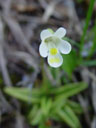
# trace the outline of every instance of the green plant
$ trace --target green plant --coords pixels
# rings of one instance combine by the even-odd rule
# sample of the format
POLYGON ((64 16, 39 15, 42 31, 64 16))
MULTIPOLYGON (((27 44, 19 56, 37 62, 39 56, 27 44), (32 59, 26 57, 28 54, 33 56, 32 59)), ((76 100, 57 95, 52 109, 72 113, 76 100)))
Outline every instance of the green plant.
MULTIPOLYGON (((52 120, 56 121, 63 122, 67 123, 71 128, 81 128, 81 125, 77 116, 77 114, 81 114, 83 111, 81 105, 69 99, 71 97, 77 94, 87 88, 87 84, 83 82, 81 82, 69 84, 68 85, 66 81, 64 86, 52 87, 50 83, 47 79, 43 68, 43 61, 42 59, 41 66, 43 80, 41 85, 40 88, 32 88, 32 90, 31 90, 27 88, 15 88, 17 87, 9 88, 5 88, 5 90, 4 90, 7 94, 25 102, 28 104, 27 118, 30 124, 33 125, 38 125, 39 127, 40 128, 51 128, 51 124, 52 120)), ((84 60, 81 54, 84 47, 85 37, 87 36, 87 32, 90 21, 92 14, 95 1, 96 0, 90 0, 90 4, 87 15, 83 32, 81 39, 80 44, 68 38, 65 38, 64 36, 63 40, 66 40, 72 44, 72 46, 78 47, 76 48, 78 49, 76 50, 73 48, 70 54, 66 55, 63 55, 63 63, 60 69, 57 69, 59 70, 54 69, 50 69, 54 78, 57 78, 61 68, 62 70, 67 73, 68 77, 69 78, 65 80, 71 81, 70 80, 71 77, 72 79, 72 75, 75 69, 80 66, 96 66, 96 60, 90 60, 90 59, 94 53, 96 46, 96 37, 94 33, 94 38, 92 47, 89 51, 89 53, 88 57, 84 60), (78 50, 79 50, 79 52, 77 51, 78 50), (79 54, 79 58, 78 56, 79 54)), ((96 21, 95 24, 93 28, 92 29, 93 32, 96 33, 96 21)), ((58 80, 58 85, 61 85, 61 80, 62 79, 58 80)), ((88 39, 89 41, 89 36, 88 39)), ((64 75, 63 78, 65 77, 64 75)), ((82 0, 78 0, 80 1, 82 0)))
POLYGON ((87 84, 83 82, 78 82, 80 83, 75 83, 69 84, 59 87, 55 87, 49 86, 51 87, 44 89, 46 88, 40 87, 42 88, 34 88, 31 90, 27 88, 15 88, 17 87, 9 88, 5 88, 5 92, 11 96, 12 96, 28 103, 30 103, 31 109, 29 106, 27 118, 30 124, 33 125, 39 125, 40 128, 47 127, 47 122, 51 120, 60 121, 62 122, 63 121, 67 123, 71 128, 81 128, 81 125, 77 117, 76 113, 79 114, 83 112, 83 111, 80 105, 77 103, 70 100, 68 99, 71 97, 77 94, 83 90, 87 88, 87 84))

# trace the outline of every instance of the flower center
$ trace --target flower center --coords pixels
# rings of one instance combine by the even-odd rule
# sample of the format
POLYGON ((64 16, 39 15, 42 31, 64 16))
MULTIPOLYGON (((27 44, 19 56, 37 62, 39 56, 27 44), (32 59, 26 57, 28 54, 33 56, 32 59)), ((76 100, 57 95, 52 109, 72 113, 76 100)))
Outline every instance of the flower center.
POLYGON ((59 51, 55 48, 51 48, 49 52, 50 52, 51 55, 56 55, 58 52, 59 51))

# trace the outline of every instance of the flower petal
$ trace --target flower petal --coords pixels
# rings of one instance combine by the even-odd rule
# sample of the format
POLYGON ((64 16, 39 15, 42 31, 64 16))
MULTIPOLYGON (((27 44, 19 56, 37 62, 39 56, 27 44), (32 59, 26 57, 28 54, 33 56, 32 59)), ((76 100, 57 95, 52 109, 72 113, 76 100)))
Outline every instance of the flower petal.
POLYGON ((43 57, 47 57, 48 55, 48 49, 45 43, 43 41, 40 45, 39 50, 41 56, 43 57))
POLYGON ((59 53, 53 56, 49 54, 48 57, 48 64, 52 67, 56 68, 61 66, 63 62, 63 58, 62 57, 59 53))
POLYGON ((56 36, 60 38, 64 37, 66 33, 66 29, 62 27, 60 27, 54 34, 54 36, 56 36))
POLYGON ((41 39, 41 40, 45 40, 44 39, 49 37, 53 35, 48 29, 46 29, 42 31, 40 35, 41 39))
POLYGON ((70 53, 71 49, 71 47, 70 43, 64 40, 62 40, 60 44, 59 49, 61 53, 66 54, 70 53))

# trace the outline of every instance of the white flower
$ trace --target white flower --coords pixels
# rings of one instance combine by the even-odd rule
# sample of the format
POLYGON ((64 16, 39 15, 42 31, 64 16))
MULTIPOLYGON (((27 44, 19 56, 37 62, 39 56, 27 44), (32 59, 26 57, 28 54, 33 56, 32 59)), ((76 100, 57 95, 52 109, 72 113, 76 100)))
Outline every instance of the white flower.
POLYGON ((62 65, 63 61, 63 59, 60 53, 66 54, 70 53, 71 49, 71 47, 70 43, 69 43, 66 41, 62 39, 65 35, 66 34, 66 30, 62 27, 60 27, 56 32, 52 32, 51 28, 50 30, 48 29, 43 30, 40 35, 42 41, 39 48, 40 55, 43 57, 48 57, 48 59, 47 59, 50 66, 56 68, 62 65))

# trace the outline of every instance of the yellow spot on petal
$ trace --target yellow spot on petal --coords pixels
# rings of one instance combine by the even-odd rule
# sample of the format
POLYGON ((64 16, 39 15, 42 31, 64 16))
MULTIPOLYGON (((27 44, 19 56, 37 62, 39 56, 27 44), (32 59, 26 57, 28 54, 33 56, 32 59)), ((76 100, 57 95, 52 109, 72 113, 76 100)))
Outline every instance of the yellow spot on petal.
POLYGON ((50 51, 51 56, 52 55, 56 55, 58 52, 59 51, 55 48, 51 48, 50 51))
POLYGON ((51 63, 59 63, 60 61, 60 59, 58 58, 50 58, 49 61, 51 63))

